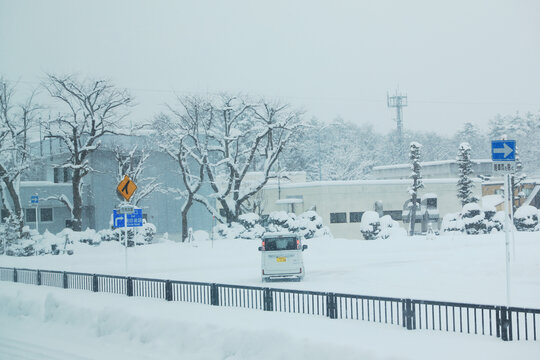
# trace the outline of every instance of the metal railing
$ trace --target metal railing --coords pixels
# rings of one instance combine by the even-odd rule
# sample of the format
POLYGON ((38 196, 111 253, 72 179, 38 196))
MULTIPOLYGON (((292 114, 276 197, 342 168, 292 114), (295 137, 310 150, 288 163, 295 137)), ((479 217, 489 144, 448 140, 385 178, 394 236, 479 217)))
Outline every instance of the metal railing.
POLYGON ((369 296, 337 293, 209 283, 144 278, 56 271, 10 268, 0 267, 0 281, 7 281, 72 289, 76 289, 162 299, 169 301, 178 301, 220 306, 248 308, 269 311, 296 313, 328 317, 332 319, 344 319, 359 320, 398 325, 410 330, 418 329, 495 336, 507 341, 518 340, 537 340, 538 334, 536 319, 540 317, 540 309, 524 308, 422 300, 369 296))

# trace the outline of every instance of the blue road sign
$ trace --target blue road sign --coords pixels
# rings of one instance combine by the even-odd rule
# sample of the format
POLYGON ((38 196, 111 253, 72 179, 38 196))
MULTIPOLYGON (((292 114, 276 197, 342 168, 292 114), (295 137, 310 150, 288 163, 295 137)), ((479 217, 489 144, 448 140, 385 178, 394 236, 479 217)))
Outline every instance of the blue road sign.
POLYGON ((31 204, 37 204, 39 203, 39 199, 38 195, 32 195, 31 198, 31 204))
POLYGON ((130 214, 121 214, 115 209, 113 212, 113 224, 115 228, 124 227, 124 216, 127 215, 127 227, 139 227, 143 225, 142 209, 134 209, 134 212, 130 214))
POLYGON ((491 152, 493 161, 515 161, 515 157, 516 141, 514 140, 493 140, 491 143, 491 152))

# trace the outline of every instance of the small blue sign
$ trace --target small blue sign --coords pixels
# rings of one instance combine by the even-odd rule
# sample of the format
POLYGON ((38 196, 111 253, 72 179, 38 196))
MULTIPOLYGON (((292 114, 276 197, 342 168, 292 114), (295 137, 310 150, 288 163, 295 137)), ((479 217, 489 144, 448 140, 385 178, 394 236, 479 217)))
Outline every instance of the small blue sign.
POLYGON ((38 195, 32 195, 31 198, 31 204, 37 204, 39 203, 39 199, 38 195))
POLYGON ((516 141, 514 140, 493 140, 491 143, 491 152, 493 161, 515 161, 515 157, 516 141))
POLYGON ((142 209, 134 209, 134 212, 130 214, 120 214, 117 210, 113 210, 113 226, 117 228, 124 227, 124 216, 128 217, 127 218, 127 227, 141 227, 143 224, 143 218, 142 209))

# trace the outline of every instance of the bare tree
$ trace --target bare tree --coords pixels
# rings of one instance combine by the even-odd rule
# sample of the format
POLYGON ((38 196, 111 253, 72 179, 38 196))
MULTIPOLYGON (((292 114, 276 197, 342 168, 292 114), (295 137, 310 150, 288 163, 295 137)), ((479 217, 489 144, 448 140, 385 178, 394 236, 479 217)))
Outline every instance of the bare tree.
POLYGON ((71 206, 65 202, 71 212, 73 230, 78 231, 82 230, 82 211, 83 207, 82 194, 83 178, 92 171, 87 157, 100 146, 100 138, 107 134, 118 134, 120 122, 127 114, 127 109, 132 100, 126 90, 120 90, 108 81, 104 80, 80 80, 72 76, 61 76, 49 75, 45 86, 51 96, 58 101, 59 105, 64 111, 59 113, 58 117, 45 123, 46 137, 59 139, 67 150, 68 158, 61 166, 72 170, 72 184, 73 202, 71 206))
POLYGON ((179 166, 179 174, 182 180, 183 188, 170 188, 166 190, 177 195, 184 200, 181 210, 182 242, 188 238, 188 214, 200 190, 204 180, 204 171, 208 156, 208 139, 207 132, 212 123, 214 113, 211 105, 202 99, 194 97, 178 98, 180 109, 169 107, 171 115, 162 114, 155 119, 154 126, 160 138, 161 149, 173 159, 179 166))
POLYGON ((145 166, 150 154, 145 148, 139 150, 137 145, 130 150, 128 150, 124 147, 117 145, 112 149, 118 166, 116 176, 119 183, 123 178, 125 174, 136 183, 138 191, 134 193, 130 201, 134 206, 139 206, 140 202, 156 190, 158 190, 161 185, 156 177, 144 177, 144 172, 145 166))
POLYGON ((212 121, 212 126, 208 126, 208 161, 205 165, 205 171, 208 176, 214 197, 219 203, 225 214, 223 218, 204 197, 195 197, 196 201, 202 202, 220 222, 230 223, 237 220, 248 200, 263 188, 271 177, 271 170, 293 133, 302 126, 300 113, 289 109, 289 105, 269 102, 262 100, 254 104, 237 97, 222 96, 213 108, 215 115, 212 121), (259 175, 246 181, 246 176, 249 170, 257 171, 259 175))
POLYGON ((9 212, 13 222, 17 224, 19 235, 21 234, 24 223, 20 196, 19 191, 19 185, 21 174, 29 168, 31 158, 29 148, 29 132, 36 122, 36 117, 40 108, 34 102, 34 91, 23 104, 15 106, 13 103, 14 87, 0 78, 0 177, 2 181, 2 195, 7 191, 11 200, 12 207, 6 202, 2 196, 3 206, 7 208, 9 212))

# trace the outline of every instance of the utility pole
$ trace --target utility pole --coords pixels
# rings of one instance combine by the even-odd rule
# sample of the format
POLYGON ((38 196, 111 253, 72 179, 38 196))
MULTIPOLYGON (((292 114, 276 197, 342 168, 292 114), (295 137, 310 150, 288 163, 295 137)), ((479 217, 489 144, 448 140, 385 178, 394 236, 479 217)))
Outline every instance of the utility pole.
POLYGON ((408 106, 408 102, 407 95, 403 95, 396 91, 395 96, 390 96, 387 92, 387 104, 388 108, 396 108, 396 118, 395 120, 397 124, 397 156, 401 156, 405 153, 403 146, 404 142, 403 135, 403 119, 402 108, 408 106))

